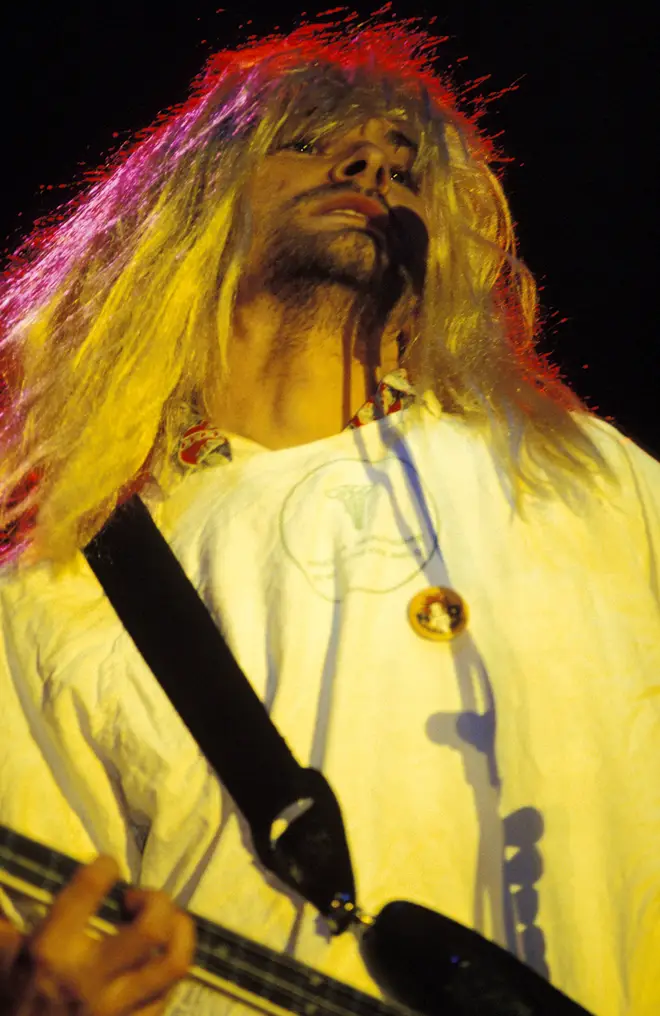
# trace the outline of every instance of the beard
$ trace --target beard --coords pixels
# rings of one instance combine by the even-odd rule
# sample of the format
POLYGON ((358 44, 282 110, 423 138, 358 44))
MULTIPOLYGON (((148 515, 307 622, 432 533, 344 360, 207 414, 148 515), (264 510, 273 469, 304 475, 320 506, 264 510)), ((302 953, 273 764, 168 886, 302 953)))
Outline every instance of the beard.
POLYGON ((321 225, 312 217, 302 222, 294 215, 281 222, 274 222, 264 238, 258 269, 258 284, 272 294, 285 309, 285 317, 292 333, 304 333, 311 316, 324 318, 330 324, 346 323, 355 340, 354 353, 362 360, 366 348, 380 338, 393 309, 399 302, 405 290, 410 290, 410 281, 388 235, 342 222, 321 225))
POLYGON ((264 248, 261 279, 263 285, 281 300, 287 303, 290 297, 301 299, 305 302, 321 289, 336 290, 338 295, 345 290, 345 297, 358 296, 362 301, 376 303, 383 298, 383 281, 390 264, 390 256, 383 238, 358 226, 338 223, 326 228, 316 228, 313 220, 303 226, 290 220, 284 224, 269 231, 264 248))
POLYGON ((382 233, 344 222, 316 221, 314 216, 303 217, 289 207, 274 217, 253 235, 246 270, 239 287, 238 302, 249 302, 265 292, 274 297, 281 313, 279 335, 266 362, 266 370, 292 377, 300 357, 308 355, 313 323, 322 326, 315 331, 336 337, 325 351, 333 357, 339 349, 346 365, 351 359, 361 364, 372 380, 379 365, 384 342, 396 340, 401 355, 405 334, 419 308, 426 267, 428 235, 421 219, 409 209, 392 209, 387 227, 382 233))

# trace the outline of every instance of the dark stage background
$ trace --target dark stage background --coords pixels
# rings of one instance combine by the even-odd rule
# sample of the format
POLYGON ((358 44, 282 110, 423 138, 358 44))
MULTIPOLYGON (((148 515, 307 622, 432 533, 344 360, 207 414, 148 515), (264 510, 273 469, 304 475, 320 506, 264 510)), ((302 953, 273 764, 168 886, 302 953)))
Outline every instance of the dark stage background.
MULTIPOLYGON (((660 426, 657 408, 657 275, 655 211, 658 186, 655 32, 642 4, 602 5, 451 0, 435 5, 394 4, 396 17, 421 16, 435 34, 452 37, 439 48, 438 66, 453 64, 458 83, 490 74, 486 89, 497 91, 517 81, 518 89, 503 96, 488 113, 487 127, 504 133, 504 149, 516 160, 506 171, 505 186, 517 221, 522 254, 543 287, 543 304, 553 315, 543 345, 562 366, 566 378, 590 404, 653 455, 660 458, 660 426)), ((285 32, 296 26, 304 10, 310 19, 329 8, 323 6, 262 5, 258 0, 241 0, 237 7, 218 11, 219 0, 183 0, 178 4, 141 0, 100 4, 87 2, 19 3, 15 0, 1 13, 0 64, 3 104, 0 239, 8 251, 35 217, 52 209, 67 193, 59 187, 103 160, 103 153, 152 120, 158 111, 184 98, 189 81, 212 50, 279 27, 285 32)), ((364 16, 377 9, 377 4, 357 8, 364 16)))

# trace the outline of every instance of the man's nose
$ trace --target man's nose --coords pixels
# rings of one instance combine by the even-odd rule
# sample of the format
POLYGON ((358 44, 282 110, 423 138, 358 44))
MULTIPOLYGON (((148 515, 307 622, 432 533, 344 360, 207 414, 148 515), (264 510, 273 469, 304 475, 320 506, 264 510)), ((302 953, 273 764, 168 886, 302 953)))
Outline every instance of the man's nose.
POLYGON ((338 163, 335 169, 336 178, 342 180, 348 179, 359 180, 364 190, 377 190, 384 196, 388 193, 390 185, 390 169, 386 153, 376 145, 371 143, 364 143, 338 163))

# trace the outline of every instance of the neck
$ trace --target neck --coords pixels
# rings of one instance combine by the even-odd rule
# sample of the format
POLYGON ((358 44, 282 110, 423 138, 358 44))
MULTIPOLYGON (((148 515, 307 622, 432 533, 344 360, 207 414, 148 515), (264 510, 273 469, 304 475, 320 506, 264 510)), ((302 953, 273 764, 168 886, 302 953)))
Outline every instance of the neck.
POLYGON ((279 300, 264 292, 237 306, 228 351, 230 373, 227 384, 207 407, 210 420, 214 425, 248 438, 267 448, 277 449, 305 444, 340 433, 362 405, 374 392, 382 377, 398 365, 398 348, 395 335, 378 323, 367 323, 364 311, 356 314, 355 295, 338 290, 330 295, 325 291, 322 302, 317 294, 297 295, 296 302, 279 300))

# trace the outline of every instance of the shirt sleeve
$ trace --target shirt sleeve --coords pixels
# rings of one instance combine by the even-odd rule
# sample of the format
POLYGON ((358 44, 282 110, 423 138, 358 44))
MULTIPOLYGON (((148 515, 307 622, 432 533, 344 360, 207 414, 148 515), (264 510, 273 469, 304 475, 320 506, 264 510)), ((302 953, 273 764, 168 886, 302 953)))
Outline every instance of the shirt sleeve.
POLYGON ((64 671, 45 703, 46 718, 90 807, 94 807, 94 821, 114 830, 112 849, 126 856, 132 880, 140 885, 163 889, 184 907, 202 872, 204 859, 219 835, 221 819, 221 787, 194 740, 123 628, 108 653, 83 668, 77 665, 74 680, 68 681, 64 671))
POLYGON ((610 463, 621 484, 621 498, 627 518, 637 521, 639 537, 639 552, 644 555, 650 585, 657 604, 660 609, 660 462, 631 439, 605 421, 598 418, 592 418, 593 434, 603 453, 610 463))

